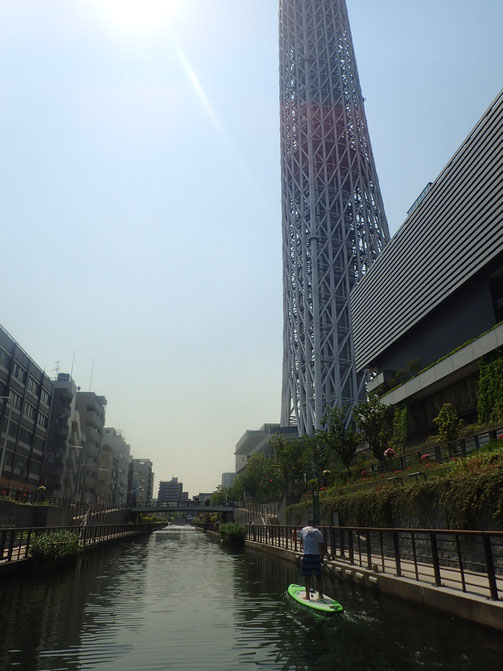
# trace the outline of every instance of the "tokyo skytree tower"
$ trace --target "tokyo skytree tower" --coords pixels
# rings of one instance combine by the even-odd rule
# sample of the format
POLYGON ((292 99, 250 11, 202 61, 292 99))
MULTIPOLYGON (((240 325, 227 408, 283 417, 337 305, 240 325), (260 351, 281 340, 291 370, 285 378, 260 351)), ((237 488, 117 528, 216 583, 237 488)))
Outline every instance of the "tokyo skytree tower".
POLYGON ((365 397, 363 378, 356 374, 349 306, 350 292, 355 283, 366 271, 390 238, 369 138, 345 0, 280 0, 280 90, 284 319, 284 345, 281 426, 297 425, 299 435, 312 434, 319 426, 328 407, 350 408, 365 397))

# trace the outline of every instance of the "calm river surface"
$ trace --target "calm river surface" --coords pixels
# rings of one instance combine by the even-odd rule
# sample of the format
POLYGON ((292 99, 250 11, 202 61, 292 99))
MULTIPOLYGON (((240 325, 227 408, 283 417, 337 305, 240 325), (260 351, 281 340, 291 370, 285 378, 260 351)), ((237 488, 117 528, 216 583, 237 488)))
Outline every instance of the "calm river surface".
POLYGON ((287 584, 300 581, 295 565, 249 550, 226 551, 199 532, 165 529, 141 539, 120 543, 82 557, 76 565, 45 579, 24 576, 0 581, 0 669, 37 670, 68 670, 89 669, 130 671, 238 671, 249 669, 307 670, 344 669, 368 670, 451 669, 497 670, 503 667, 503 642, 498 635, 405 605, 335 579, 326 585, 328 594, 337 595, 347 610, 343 615, 326 618, 311 613, 285 596, 287 584))

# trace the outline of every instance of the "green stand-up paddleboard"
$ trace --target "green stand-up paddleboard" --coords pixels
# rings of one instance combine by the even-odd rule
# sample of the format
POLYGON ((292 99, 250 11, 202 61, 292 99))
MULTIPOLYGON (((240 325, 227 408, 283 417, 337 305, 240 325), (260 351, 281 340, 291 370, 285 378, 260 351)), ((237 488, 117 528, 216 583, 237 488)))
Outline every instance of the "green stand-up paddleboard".
POLYGON ((343 612, 343 606, 335 600, 325 595, 321 600, 317 591, 311 590, 309 601, 306 597, 305 587, 297 584, 291 584, 288 588, 288 594, 297 602, 325 615, 331 615, 343 612))

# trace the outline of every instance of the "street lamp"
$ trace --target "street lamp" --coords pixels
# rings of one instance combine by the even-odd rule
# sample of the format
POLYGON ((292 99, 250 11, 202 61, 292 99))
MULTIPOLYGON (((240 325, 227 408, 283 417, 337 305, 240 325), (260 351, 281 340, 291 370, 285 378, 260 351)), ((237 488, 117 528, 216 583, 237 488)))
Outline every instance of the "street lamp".
POLYGON ((2 448, 2 452, 0 458, 0 478, 2 477, 3 469, 7 447, 8 433, 10 425, 11 416, 12 410, 12 406, 9 402, 11 399, 10 395, 6 396, 0 396, 0 399, 8 400, 6 404, 5 404, 8 408, 7 422, 5 430, 5 434, 3 443, 2 448))

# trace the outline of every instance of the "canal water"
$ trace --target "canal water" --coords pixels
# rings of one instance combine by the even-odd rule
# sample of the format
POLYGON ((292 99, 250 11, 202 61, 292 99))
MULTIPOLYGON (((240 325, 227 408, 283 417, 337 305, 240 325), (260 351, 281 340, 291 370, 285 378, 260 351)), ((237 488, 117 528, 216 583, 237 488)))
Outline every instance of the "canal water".
POLYGON ((85 554, 76 564, 48 577, 26 576, 0 580, 0 669, 64 671, 86 669, 133 671, 236 671, 256 669, 299 670, 349 669, 353 670, 474 669, 480 671, 503 668, 503 642, 497 634, 404 604, 341 581, 337 576, 327 581, 326 592, 339 598, 346 610, 344 614, 328 618, 312 613, 285 595, 287 584, 300 581, 296 566, 261 552, 246 550, 226 550, 197 531, 164 529, 144 538, 127 541, 85 554))

